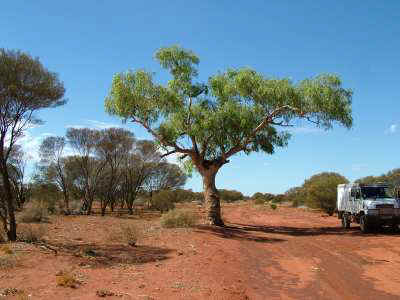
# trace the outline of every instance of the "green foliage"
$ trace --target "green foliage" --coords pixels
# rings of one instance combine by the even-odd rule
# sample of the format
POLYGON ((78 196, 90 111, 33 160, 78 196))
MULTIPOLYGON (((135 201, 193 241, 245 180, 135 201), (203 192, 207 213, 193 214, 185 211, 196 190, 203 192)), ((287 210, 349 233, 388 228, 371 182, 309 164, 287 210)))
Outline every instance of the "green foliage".
POLYGON ((162 215, 161 220, 161 226, 167 228, 189 227, 191 227, 195 225, 197 218, 192 212, 187 210, 181 209, 173 209, 162 215))
POLYGON ((256 199, 255 197, 254 203, 257 205, 264 205, 265 203, 265 199, 262 197, 257 197, 256 199))
POLYGON ((385 174, 383 174, 380 176, 367 176, 356 180, 355 182, 357 183, 370 184, 383 183, 388 184, 391 189, 397 188, 398 190, 400 187, 400 168, 396 168, 389 171, 385 174))
POLYGON ((161 66, 171 72, 172 78, 165 87, 153 82, 152 74, 142 70, 118 73, 114 76, 110 92, 105 101, 106 112, 119 116, 125 120, 129 119, 145 127, 165 149, 172 149, 179 153, 190 154, 192 160, 196 155, 195 166, 201 168, 199 158, 213 162, 220 161, 222 157, 227 158, 241 151, 249 153, 255 150, 273 154, 275 147, 285 147, 290 136, 287 132, 277 130, 281 126, 285 126, 299 118, 316 122, 321 128, 330 129, 335 121, 348 128, 352 126, 351 107, 352 91, 342 88, 340 79, 337 75, 325 74, 295 83, 286 78, 282 79, 269 78, 249 68, 231 69, 210 77, 207 84, 196 84, 192 82, 198 73, 197 66, 200 60, 194 53, 177 46, 160 48, 155 55, 161 66), (192 146, 186 149, 187 140, 192 140, 192 146), (203 152, 196 152, 196 147, 203 152))
POLYGON ((281 203, 285 201, 286 201, 286 199, 285 195, 281 194, 280 194, 273 196, 273 198, 271 200, 272 203, 281 203))
POLYGON ((273 194, 267 193, 256 192, 256 193, 252 195, 251 199, 255 200, 256 204, 258 204, 256 203, 262 204, 266 202, 276 201, 277 202, 281 201, 280 198, 279 199, 280 195, 278 198, 276 198, 277 196, 273 194))
POLYGON ((189 202, 196 201, 203 202, 203 193, 199 192, 193 192, 192 190, 180 189, 176 189, 172 191, 175 193, 176 201, 178 203, 189 202))
POLYGON ((307 197, 306 202, 307 206, 314 208, 319 208, 329 213, 333 212, 336 206, 337 194, 337 187, 339 184, 348 183, 348 180, 340 174, 332 172, 324 172, 315 175, 306 180, 303 186, 306 192, 307 197))
POLYGON ((219 194, 222 201, 230 203, 232 202, 239 201, 244 199, 244 195, 241 192, 234 190, 219 189, 219 194))
POLYGON ((277 205, 272 203, 271 202, 270 207, 271 209, 276 210, 277 209, 277 205))
POLYGON ((38 181, 40 182, 33 182, 31 185, 31 193, 32 203, 28 204, 28 207, 32 208, 33 207, 42 207, 47 209, 47 213, 51 214, 55 214, 59 213, 63 204, 60 202, 61 194, 56 184, 52 183, 44 182, 38 181))
POLYGON ((170 210, 175 208, 174 202, 175 204, 177 201, 176 195, 174 191, 166 190, 162 190, 153 195, 151 204, 152 208, 153 208, 160 211, 161 213, 166 212, 170 210))
POLYGON ((302 186, 300 187, 294 187, 285 192, 285 195, 286 201, 291 202, 293 207, 297 207, 304 204, 307 195, 305 190, 302 186))

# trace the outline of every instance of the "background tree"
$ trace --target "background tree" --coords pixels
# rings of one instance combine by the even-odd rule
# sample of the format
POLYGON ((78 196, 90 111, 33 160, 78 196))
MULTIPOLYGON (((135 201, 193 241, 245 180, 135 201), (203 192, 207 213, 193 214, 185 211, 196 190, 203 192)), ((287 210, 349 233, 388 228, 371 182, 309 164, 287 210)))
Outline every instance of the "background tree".
POLYGON ((245 198, 243 194, 240 191, 223 189, 219 189, 219 192, 221 200, 229 203, 237 201, 242 200, 245 198))
POLYGON ((25 175, 26 165, 28 157, 27 156, 22 149, 20 145, 14 145, 13 151, 11 152, 9 160, 9 172, 14 194, 15 196, 16 207, 20 210, 23 208, 24 203, 28 200, 30 192, 28 186, 25 181, 25 175))
MULTIPOLYGON (((147 165, 151 169, 147 178, 144 182, 144 187, 150 196, 150 203, 152 203, 152 197, 154 192, 158 192, 162 190, 167 190, 179 188, 183 187, 187 179, 187 175, 182 171, 178 165, 169 163, 165 161, 160 161, 147 165)), ((169 193, 163 193, 166 195, 169 193)))
POLYGON ((122 181, 122 193, 123 201, 127 206, 129 214, 133 214, 133 204, 140 192, 144 190, 145 184, 146 181, 153 171, 153 166, 161 161, 161 153, 157 149, 157 145, 152 141, 142 140, 135 143, 132 153, 128 155, 124 165, 122 181))
POLYGON ((99 185, 99 193, 101 201, 101 213, 104 217, 107 205, 111 205, 112 212, 120 190, 120 189, 123 172, 122 168, 124 168, 123 164, 132 149, 134 141, 133 133, 121 128, 108 128, 110 129, 105 129, 100 132, 100 140, 97 145, 97 152, 99 159, 104 161, 106 165, 105 171, 100 179, 103 183, 99 185))
POLYGON ((395 196, 398 197, 400 196, 400 168, 396 168, 389 171, 385 174, 383 174, 379 176, 368 176, 360 178, 355 181, 357 183, 368 184, 372 184, 383 183, 388 184, 389 188, 393 191, 395 196))
POLYGON ((66 136, 72 148, 79 154, 70 158, 76 160, 75 167, 80 173, 80 177, 76 177, 81 181, 79 183, 83 186, 84 192, 84 203, 86 207, 86 212, 89 216, 92 211, 92 205, 96 194, 96 190, 101 180, 101 174, 106 164, 106 161, 100 159, 96 156, 99 142, 100 142, 101 138, 100 132, 98 130, 86 128, 69 128, 67 131, 66 136))
POLYGON ((306 192, 306 202, 307 206, 314 208, 319 208, 332 215, 336 206, 337 194, 337 185, 350 182, 346 178, 341 175, 337 173, 331 172, 325 172, 314 175, 305 181, 303 187, 306 192))
POLYGON ((65 159, 63 156, 63 152, 66 145, 66 141, 64 137, 49 136, 43 140, 39 148, 39 153, 42 172, 44 177, 46 177, 47 181, 55 184, 59 189, 62 193, 64 198, 64 204, 66 212, 69 212, 69 188, 70 186, 69 179, 66 173, 65 163, 65 159))
POLYGON ((230 157, 242 151, 247 153, 262 151, 272 155, 276 147, 286 146, 290 135, 278 128, 293 125, 295 120, 301 119, 326 129, 330 129, 335 122, 349 128, 352 124, 351 107, 352 91, 342 88, 340 77, 333 75, 322 75, 295 83, 288 79, 269 78, 249 68, 231 69, 210 77, 207 84, 194 83, 194 79, 198 74, 197 67, 200 59, 192 52, 176 46, 158 49, 155 56, 161 66, 169 71, 172 77, 166 86, 154 83, 152 73, 141 70, 119 73, 114 76, 109 94, 105 100, 106 112, 141 125, 149 132, 165 151, 165 156, 176 153, 183 159, 188 158, 202 176, 207 219, 210 224, 223 225, 221 217, 219 195, 215 185, 216 174, 223 165, 229 162, 230 157))
POLYGON ((40 63, 39 59, 35 59, 28 55, 19 51, 0 49, 0 172, 4 187, 4 195, 1 206, 6 210, 6 214, 1 214, 1 219, 9 241, 16 241, 15 198, 9 172, 8 163, 16 142, 23 134, 25 129, 30 125, 40 123, 40 119, 36 118, 34 113, 43 108, 54 107, 65 104, 65 100, 62 99, 65 91, 63 84, 59 81, 58 76, 54 73, 49 71, 40 63))

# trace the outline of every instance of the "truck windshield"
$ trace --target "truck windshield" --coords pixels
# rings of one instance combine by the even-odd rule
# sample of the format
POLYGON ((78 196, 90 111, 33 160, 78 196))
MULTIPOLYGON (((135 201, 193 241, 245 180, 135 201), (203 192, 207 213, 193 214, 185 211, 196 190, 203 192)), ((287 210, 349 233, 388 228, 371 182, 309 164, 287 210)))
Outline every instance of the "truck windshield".
POLYGON ((386 187, 362 187, 361 190, 362 194, 364 199, 369 198, 391 198, 391 196, 388 188, 386 187))

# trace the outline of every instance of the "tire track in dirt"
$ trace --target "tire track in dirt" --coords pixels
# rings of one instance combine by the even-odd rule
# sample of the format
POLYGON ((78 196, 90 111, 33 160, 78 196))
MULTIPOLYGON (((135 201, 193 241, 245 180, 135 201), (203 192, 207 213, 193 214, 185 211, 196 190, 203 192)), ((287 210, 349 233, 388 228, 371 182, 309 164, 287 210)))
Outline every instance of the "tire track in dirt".
POLYGON ((371 265, 371 261, 368 257, 358 254, 359 244, 365 245, 367 237, 357 235, 358 231, 333 233, 329 230, 325 233, 318 230, 318 225, 325 226, 327 224, 312 224, 314 231, 308 228, 307 220, 299 226, 299 221, 295 220, 296 226, 292 225, 290 218, 286 218, 279 223, 274 223, 290 228, 292 226, 300 229, 283 235, 280 230, 266 226, 265 216, 254 215, 246 216, 245 220, 233 210, 229 219, 235 224, 247 224, 245 225, 232 225, 244 230, 252 229, 260 241, 266 241, 276 239, 282 239, 280 243, 266 242, 244 241, 240 244, 241 268, 246 274, 248 279, 246 283, 247 288, 246 293, 251 299, 399 299, 399 295, 395 295, 374 287, 374 280, 365 274, 367 268, 371 265), (301 232, 301 225, 307 230, 301 232))

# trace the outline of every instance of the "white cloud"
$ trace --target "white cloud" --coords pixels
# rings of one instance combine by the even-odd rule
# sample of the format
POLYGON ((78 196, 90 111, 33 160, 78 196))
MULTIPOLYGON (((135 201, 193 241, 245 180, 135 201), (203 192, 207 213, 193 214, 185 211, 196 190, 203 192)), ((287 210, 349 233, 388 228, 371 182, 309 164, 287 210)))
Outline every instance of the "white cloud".
POLYGON ((387 134, 391 134, 396 133, 398 128, 398 124, 394 124, 390 125, 388 129, 385 130, 386 135, 387 134))
POLYGON ((24 136, 20 138, 17 142, 17 144, 21 146, 23 150, 29 158, 29 163, 34 163, 39 161, 40 159, 38 152, 40 145, 44 138, 45 138, 50 135, 48 134, 41 134, 36 136, 31 133, 29 129, 24 132, 24 136))
POLYGON ((92 127, 96 129, 101 129, 116 128, 114 127, 120 128, 125 127, 120 124, 118 125, 116 124, 103 122, 95 120, 89 120, 89 119, 85 121, 89 124, 90 124, 90 127, 92 127))

